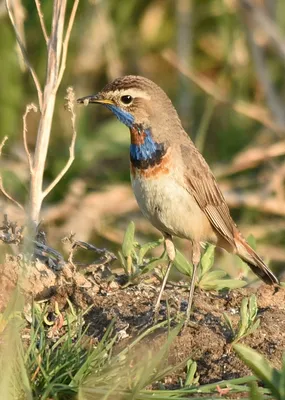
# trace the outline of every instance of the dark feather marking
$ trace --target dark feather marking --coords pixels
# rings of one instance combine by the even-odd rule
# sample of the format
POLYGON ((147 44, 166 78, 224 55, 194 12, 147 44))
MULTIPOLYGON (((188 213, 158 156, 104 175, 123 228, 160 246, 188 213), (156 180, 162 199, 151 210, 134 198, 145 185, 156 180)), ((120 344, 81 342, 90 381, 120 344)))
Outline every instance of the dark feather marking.
POLYGON ((146 159, 140 159, 134 158, 131 154, 130 158, 133 166, 140 169, 146 169, 154 166, 160 164, 161 161, 167 150, 166 146, 162 143, 157 143, 155 152, 152 155, 146 159))

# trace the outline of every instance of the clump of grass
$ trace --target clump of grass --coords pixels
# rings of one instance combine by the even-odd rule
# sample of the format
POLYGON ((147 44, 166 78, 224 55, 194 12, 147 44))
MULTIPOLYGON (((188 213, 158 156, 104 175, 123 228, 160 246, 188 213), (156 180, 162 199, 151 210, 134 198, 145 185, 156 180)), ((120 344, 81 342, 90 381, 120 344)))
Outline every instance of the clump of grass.
POLYGON ((159 246, 163 243, 163 239, 161 239, 141 245, 135 240, 135 224, 132 222, 130 222, 125 233, 121 251, 118 253, 120 261, 125 273, 128 278, 128 283, 135 283, 138 279, 140 277, 149 273, 163 261, 166 257, 165 252, 159 257, 157 259, 148 254, 151 250, 159 246))
POLYGON ((57 399, 70 398, 74 398, 78 390, 78 385, 89 371, 90 367, 103 359, 115 340, 110 338, 113 324, 110 325, 100 343, 97 347, 92 346, 92 342, 86 335, 87 327, 84 321, 84 312, 76 314, 71 304, 67 311, 63 316, 56 307, 54 313, 48 313, 49 318, 55 321, 47 324, 47 307, 40 304, 34 303, 32 311, 29 342, 25 352, 24 358, 26 367, 30 377, 31 387, 34 398, 43 400, 51 398, 57 399))

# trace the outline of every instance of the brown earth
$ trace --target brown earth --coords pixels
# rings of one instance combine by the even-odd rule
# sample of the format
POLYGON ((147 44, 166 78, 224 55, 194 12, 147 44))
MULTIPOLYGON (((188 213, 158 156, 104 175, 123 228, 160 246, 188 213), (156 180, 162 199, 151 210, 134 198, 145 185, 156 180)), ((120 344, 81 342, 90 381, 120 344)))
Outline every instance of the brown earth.
MULTIPOLYGON (((285 289, 281 288, 276 292, 269 286, 263 284, 258 288, 246 288, 219 293, 196 290, 194 300, 194 309, 190 323, 173 341, 169 353, 168 362, 174 365, 190 357, 197 362, 200 385, 225 379, 235 378, 250 374, 250 372, 234 353, 231 343, 231 334, 224 322, 223 313, 227 312, 236 327, 239 319, 239 310, 242 299, 255 293, 258 301, 260 326, 255 332, 241 341, 265 355, 272 365, 277 368, 281 367, 282 354, 285 349, 285 289)), ((144 330, 153 325, 153 308, 159 289, 159 282, 154 280, 149 283, 140 282, 139 284, 124 288, 120 283, 122 276, 111 281, 108 271, 101 269, 83 274, 75 271, 73 266, 65 266, 62 271, 56 273, 44 265, 37 262, 33 267, 26 271, 15 259, 0 265, 0 311, 3 310, 18 279, 20 270, 24 271, 20 280, 28 302, 31 297, 38 299, 49 298, 51 310, 56 300, 61 310, 67 308, 67 298, 79 309, 83 310, 92 305, 86 319, 90 326, 88 332, 91 337, 100 339, 113 318, 116 317, 115 328, 119 335, 118 347, 123 347, 144 330)), ((169 285, 165 291, 160 312, 160 321, 167 318, 166 298, 168 300, 170 316, 174 319, 173 325, 183 317, 187 304, 187 291, 179 287, 169 285)), ((167 328, 160 329, 146 338, 142 346, 158 351, 167 338, 167 328)), ((178 381, 178 376, 183 378, 185 372, 179 371, 177 375, 168 378, 168 383, 172 385, 178 381)))

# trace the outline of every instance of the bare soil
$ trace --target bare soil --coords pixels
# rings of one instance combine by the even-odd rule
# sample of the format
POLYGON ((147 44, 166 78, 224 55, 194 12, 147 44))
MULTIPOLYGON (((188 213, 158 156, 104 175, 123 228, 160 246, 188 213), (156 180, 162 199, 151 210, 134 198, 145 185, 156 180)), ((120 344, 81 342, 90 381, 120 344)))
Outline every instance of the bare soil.
MULTIPOLYGON (((261 284, 258 288, 246 288, 224 292, 205 292, 197 289, 195 293, 193 311, 189 325, 177 336, 171 346, 167 362, 174 365, 190 357, 198 363, 199 384, 210 383, 225 379, 235 378, 250 374, 250 372, 234 353, 231 343, 231 334, 224 322, 223 313, 226 312, 231 318, 235 326, 238 322, 240 305, 243 298, 255 293, 257 297, 259 310, 258 315, 261 321, 260 328, 241 341, 265 355, 272 365, 277 368, 281 367, 282 354, 285 349, 285 289, 281 288, 277 291, 269 286, 261 284)), ((154 279, 149 283, 140 282, 136 285, 125 287, 121 284, 123 276, 119 276, 113 281, 103 268, 95 273, 75 271, 73 266, 67 265, 59 272, 54 272, 43 264, 37 263, 28 271, 24 271, 17 260, 12 260, 0 265, 0 313, 5 308, 11 292, 21 276, 21 285, 28 301, 33 297, 37 299, 49 298, 51 310, 56 300, 61 310, 67 308, 67 298, 71 301, 76 308, 83 310, 92 305, 86 319, 90 325, 88 333, 95 339, 100 339, 113 318, 116 317, 115 328, 119 335, 118 347, 123 347, 140 333, 153 324, 153 309, 159 290, 159 282, 154 279)), ((186 310, 188 294, 186 290, 176 286, 168 285, 165 291, 161 305, 160 320, 166 319, 167 312, 166 299, 169 305, 170 314, 177 322, 186 310)), ((156 351, 161 348, 167 337, 167 328, 156 331, 146 338, 143 345, 156 351)), ((169 377, 167 383, 171 386, 176 384, 179 377, 184 377, 184 370, 179 370, 177 374, 169 377)))

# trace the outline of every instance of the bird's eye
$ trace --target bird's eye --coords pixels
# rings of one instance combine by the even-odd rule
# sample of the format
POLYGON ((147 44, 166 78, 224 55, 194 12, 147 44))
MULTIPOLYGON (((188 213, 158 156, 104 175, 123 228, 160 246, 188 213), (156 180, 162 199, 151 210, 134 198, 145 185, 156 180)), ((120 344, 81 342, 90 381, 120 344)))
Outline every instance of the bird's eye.
POLYGON ((129 95, 123 95, 122 97, 121 95, 121 100, 123 104, 127 105, 131 104, 132 100, 133 102, 133 97, 129 95))

